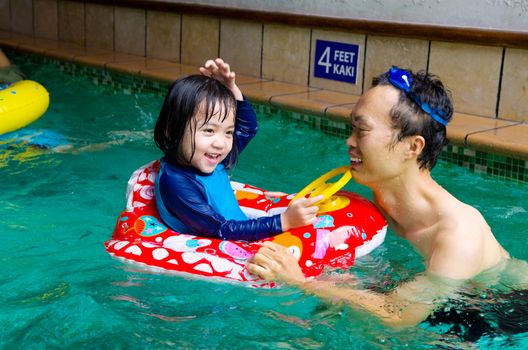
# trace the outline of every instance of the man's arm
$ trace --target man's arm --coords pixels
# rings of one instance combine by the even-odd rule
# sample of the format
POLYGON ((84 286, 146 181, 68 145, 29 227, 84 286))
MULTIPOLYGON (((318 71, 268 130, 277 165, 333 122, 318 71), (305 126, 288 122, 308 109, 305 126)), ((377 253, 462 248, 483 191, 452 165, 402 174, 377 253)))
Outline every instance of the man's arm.
POLYGON ((456 290, 457 283, 453 281, 448 284, 433 275, 421 275, 408 282, 401 284, 392 291, 386 294, 365 290, 356 289, 349 286, 337 286, 331 282, 314 280, 306 282, 301 288, 307 292, 334 302, 342 302, 354 307, 361 309, 378 318, 385 324, 396 327, 409 326, 414 326, 426 319, 446 298, 456 290))
POLYGON ((12 64, 11 63, 7 57, 0 48, 0 67, 8 67, 12 64))
POLYGON ((394 326, 406 326, 415 325, 422 321, 447 297, 456 290, 460 282, 445 279, 428 274, 418 276, 411 281, 400 285, 394 290, 387 294, 378 293, 370 291, 357 289, 349 286, 336 286, 333 282, 312 280, 306 280, 295 258, 286 248, 271 242, 265 242, 263 246, 248 265, 250 271, 268 280, 280 281, 300 288, 309 293, 334 302, 342 302, 361 309, 379 318, 382 322, 394 326))

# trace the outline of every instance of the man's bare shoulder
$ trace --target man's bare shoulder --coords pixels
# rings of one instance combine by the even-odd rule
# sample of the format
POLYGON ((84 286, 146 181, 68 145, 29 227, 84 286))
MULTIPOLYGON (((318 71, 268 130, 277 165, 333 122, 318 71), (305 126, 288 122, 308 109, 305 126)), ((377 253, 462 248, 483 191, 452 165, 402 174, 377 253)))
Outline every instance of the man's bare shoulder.
POLYGON ((450 239, 477 238, 486 232, 490 230, 489 226, 479 210, 458 200, 443 208, 443 213, 439 228, 439 230, 445 235, 439 235, 441 238, 450 239))
POLYGON ((428 264, 428 271, 444 277, 456 279, 463 279, 470 278, 481 272, 483 268, 489 248, 489 241, 493 238, 492 244, 497 244, 487 223, 479 211, 475 208, 459 201, 455 201, 448 206, 443 208, 443 214, 435 233, 433 246, 428 264))

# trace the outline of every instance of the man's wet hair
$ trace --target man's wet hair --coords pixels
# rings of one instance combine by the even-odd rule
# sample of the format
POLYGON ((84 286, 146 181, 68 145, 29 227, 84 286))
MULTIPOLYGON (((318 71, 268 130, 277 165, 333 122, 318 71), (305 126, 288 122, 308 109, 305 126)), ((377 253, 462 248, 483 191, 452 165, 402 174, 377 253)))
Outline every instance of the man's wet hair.
MULTIPOLYGON (((395 142, 399 142, 406 137, 410 136, 419 135, 425 139, 425 145, 423 150, 418 157, 418 161, 420 169, 431 169, 435 166, 444 146, 448 144, 446 132, 446 126, 434 119, 427 113, 408 95, 412 94, 415 99, 427 104, 432 108, 443 112, 446 124, 451 120, 453 112, 453 105, 451 99, 450 93, 444 86, 437 76, 428 73, 422 70, 414 74, 411 70, 405 69, 412 76, 412 85, 409 93, 399 89, 399 101, 390 109, 390 115, 392 123, 394 129, 398 130, 395 142)), ((372 83, 372 87, 389 85, 390 87, 394 85, 389 81, 390 71, 373 78, 372 83)))

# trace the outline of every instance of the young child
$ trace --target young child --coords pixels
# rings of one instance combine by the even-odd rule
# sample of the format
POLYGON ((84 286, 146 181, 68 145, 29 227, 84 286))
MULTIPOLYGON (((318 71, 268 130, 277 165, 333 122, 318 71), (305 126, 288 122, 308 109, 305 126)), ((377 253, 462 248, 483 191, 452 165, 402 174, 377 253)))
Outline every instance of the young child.
POLYGON ((254 219, 248 219, 239 207, 230 184, 226 169, 236 164, 238 156, 257 132, 256 116, 249 102, 245 99, 235 83, 235 74, 222 59, 208 61, 200 69, 202 75, 193 75, 177 80, 170 86, 155 126, 154 137, 156 144, 164 154, 156 181, 155 192, 156 203, 161 219, 172 229, 179 232, 228 240, 240 240, 253 241, 275 235, 293 228, 308 225, 314 222, 318 208, 314 204, 322 199, 322 195, 310 199, 302 198, 293 202, 285 212, 279 215, 254 219))

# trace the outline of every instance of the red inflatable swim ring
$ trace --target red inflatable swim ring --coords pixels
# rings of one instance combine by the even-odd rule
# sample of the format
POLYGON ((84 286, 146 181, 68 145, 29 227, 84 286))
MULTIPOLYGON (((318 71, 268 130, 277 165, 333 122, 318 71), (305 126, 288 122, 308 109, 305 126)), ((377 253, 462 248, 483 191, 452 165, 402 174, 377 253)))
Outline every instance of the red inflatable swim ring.
MULTIPOLYGON (((236 282, 243 282, 252 287, 273 287, 274 284, 265 281, 247 271, 245 266, 248 259, 254 255, 263 241, 270 240, 289 248, 297 258, 304 274, 308 277, 318 276, 326 265, 331 268, 348 268, 353 265, 355 258, 367 254, 381 244, 385 237, 387 225, 385 220, 374 204, 359 195, 344 191, 339 191, 330 205, 322 205, 317 220, 313 225, 288 231, 258 242, 230 241, 178 233, 165 226, 159 217, 154 199, 154 184, 159 168, 159 161, 154 161, 135 171, 129 180, 127 194, 127 207, 119 216, 111 239, 105 242, 106 251, 114 257, 142 265, 156 271, 165 271, 236 282)), ((266 197, 262 189, 241 183, 232 182, 236 197, 242 209, 249 218, 276 214, 285 210, 293 197, 292 195, 276 198, 266 197)), ((323 190, 331 185, 324 183, 323 190)))

